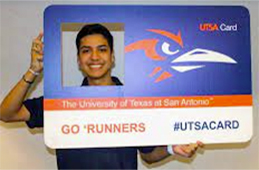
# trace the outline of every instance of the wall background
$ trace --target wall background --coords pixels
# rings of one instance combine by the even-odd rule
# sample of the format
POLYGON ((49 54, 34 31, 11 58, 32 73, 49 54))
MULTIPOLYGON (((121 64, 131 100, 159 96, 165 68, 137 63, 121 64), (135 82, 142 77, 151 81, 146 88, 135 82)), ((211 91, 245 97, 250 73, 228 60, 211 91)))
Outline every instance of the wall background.
MULTIPOLYGON (((30 1, 18 1, 0 2, 1 40, 0 48, 1 53, 0 62, 0 103, 8 92, 16 83, 28 69, 30 61, 30 48, 33 38, 37 36, 39 32, 43 29, 43 12, 46 7, 51 4, 135 4, 192 5, 244 5, 250 10, 251 20, 252 61, 253 79, 254 118, 254 135, 251 141, 247 143, 237 144, 231 144, 209 145, 202 150, 191 160, 179 158, 170 158, 164 161, 154 165, 146 167, 139 160, 139 169, 145 169, 149 168, 160 169, 259 169, 259 115, 259 21, 259 5, 258 1, 232 1, 226 2, 222 0, 214 1, 184 1, 175 1, 171 0, 156 2, 155 0, 151 1, 142 0, 140 1, 134 0, 121 2, 118 0, 108 1, 110 0, 99 0, 98 2, 90 1, 58 1, 50 2, 40 1, 36 2, 30 1)), ((49 149, 44 145, 43 138, 42 129, 28 129, 25 123, 13 123, 9 124, 0 122, 0 169, 56 169, 55 151, 49 149)), ((33 87, 30 97, 39 96, 43 94, 42 84, 44 83, 40 79, 37 87, 33 87)))

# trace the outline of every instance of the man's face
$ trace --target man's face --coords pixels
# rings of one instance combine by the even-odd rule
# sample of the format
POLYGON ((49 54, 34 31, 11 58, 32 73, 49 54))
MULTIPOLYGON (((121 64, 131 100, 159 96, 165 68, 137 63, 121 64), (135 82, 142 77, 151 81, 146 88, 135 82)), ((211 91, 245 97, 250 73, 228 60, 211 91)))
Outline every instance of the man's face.
POLYGON ((78 64, 82 72, 86 74, 88 78, 95 79, 99 79, 106 78, 110 76, 111 76, 111 71, 114 61, 114 57, 113 52, 111 52, 109 45, 106 39, 100 34, 92 34, 94 35, 89 35, 82 38, 80 42, 79 52, 78 57, 78 64))

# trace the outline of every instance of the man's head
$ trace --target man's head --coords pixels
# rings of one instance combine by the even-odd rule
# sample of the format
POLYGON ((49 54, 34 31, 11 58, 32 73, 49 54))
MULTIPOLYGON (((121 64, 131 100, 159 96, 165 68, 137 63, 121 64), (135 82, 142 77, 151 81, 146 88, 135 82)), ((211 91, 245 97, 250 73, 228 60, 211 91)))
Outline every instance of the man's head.
POLYGON ((85 25, 79 32, 76 39, 77 52, 78 56, 78 63, 79 67, 84 74, 86 74, 89 79, 98 79, 109 78, 111 75, 111 70, 113 66, 114 62, 113 42, 113 38, 111 34, 108 29, 103 26, 99 24, 91 24, 89 25, 85 25))

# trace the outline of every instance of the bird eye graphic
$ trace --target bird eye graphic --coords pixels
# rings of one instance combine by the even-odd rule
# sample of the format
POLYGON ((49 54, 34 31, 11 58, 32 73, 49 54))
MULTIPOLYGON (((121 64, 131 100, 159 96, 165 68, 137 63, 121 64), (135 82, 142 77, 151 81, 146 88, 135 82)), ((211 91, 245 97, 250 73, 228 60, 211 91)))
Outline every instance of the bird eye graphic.
MULTIPOLYGON (((198 48, 185 52, 184 44, 181 35, 181 30, 176 34, 159 29, 148 29, 147 31, 155 33, 161 35, 178 44, 182 48, 173 47, 171 44, 160 39, 144 39, 136 41, 130 44, 125 47, 125 51, 126 53, 137 50, 144 50, 145 56, 153 60, 158 61, 167 61, 167 59, 173 59, 170 66, 172 70, 182 73, 207 67, 207 63, 218 63, 233 64, 237 64, 237 61, 225 54, 220 52, 206 49, 198 48), (159 55, 156 50, 159 45, 163 53, 170 56, 175 55, 174 57, 162 56, 159 55), (177 53, 183 53, 179 57, 177 53), (162 45, 160 46, 161 41, 162 41, 162 45), (180 51, 183 49, 184 52, 180 51), (177 49, 173 51, 172 49, 177 49), (171 51, 170 49, 171 46, 171 51)), ((156 66, 148 77, 155 77, 155 83, 157 83, 167 79, 174 76, 171 72, 163 68, 165 66, 162 64, 156 66)))
POLYGON ((162 45, 162 50, 165 54, 170 55, 174 55, 178 53, 179 51, 180 50, 172 51, 168 48, 170 48, 170 44, 166 42, 165 41, 162 45))

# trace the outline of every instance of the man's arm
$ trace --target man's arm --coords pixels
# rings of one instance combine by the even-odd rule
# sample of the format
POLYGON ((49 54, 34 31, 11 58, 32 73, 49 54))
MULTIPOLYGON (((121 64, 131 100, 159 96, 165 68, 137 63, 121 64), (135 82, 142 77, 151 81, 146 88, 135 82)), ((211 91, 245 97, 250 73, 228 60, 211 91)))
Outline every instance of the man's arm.
POLYGON ((31 60, 30 69, 25 73, 21 79, 13 88, 4 99, 1 104, 0 107, 0 120, 7 122, 20 121, 25 121, 29 120, 30 116, 29 112, 23 104, 23 102, 28 91, 31 85, 34 81, 37 75, 37 74, 41 72, 43 68, 43 44, 41 40, 43 36, 43 33, 40 33, 37 38, 33 40, 31 51, 31 60))
MULTIPOLYGON (((168 151, 167 146, 158 146, 160 147, 156 147, 152 152, 148 153, 140 153, 142 159, 149 164, 150 164, 161 161, 162 160, 170 156, 172 154, 168 153, 168 151)), ((195 153, 196 151, 199 147, 203 147, 204 144, 202 142, 198 141, 197 143, 186 145, 175 145, 171 146, 173 151, 175 155, 177 155, 188 158, 192 157, 195 153)))

